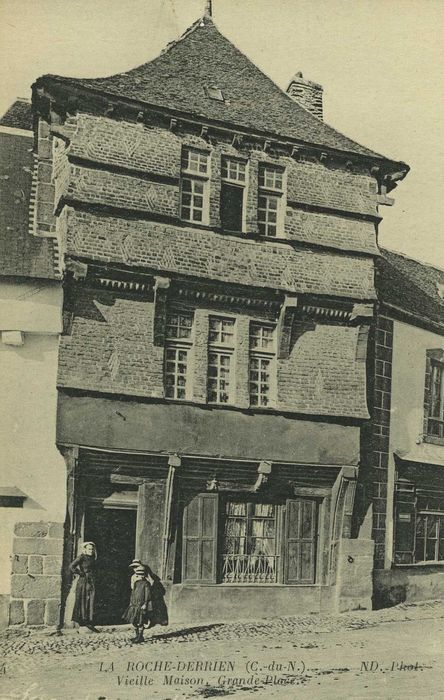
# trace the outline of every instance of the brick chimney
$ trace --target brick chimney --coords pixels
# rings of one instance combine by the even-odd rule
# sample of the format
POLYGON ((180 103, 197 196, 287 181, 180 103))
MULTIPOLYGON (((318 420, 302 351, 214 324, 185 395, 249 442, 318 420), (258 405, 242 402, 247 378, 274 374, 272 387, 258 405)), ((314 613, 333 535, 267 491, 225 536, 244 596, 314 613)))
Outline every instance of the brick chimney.
POLYGON ((299 72, 294 75, 287 88, 286 92, 292 99, 318 118, 323 119, 323 90, 322 86, 304 78, 302 72, 299 72))

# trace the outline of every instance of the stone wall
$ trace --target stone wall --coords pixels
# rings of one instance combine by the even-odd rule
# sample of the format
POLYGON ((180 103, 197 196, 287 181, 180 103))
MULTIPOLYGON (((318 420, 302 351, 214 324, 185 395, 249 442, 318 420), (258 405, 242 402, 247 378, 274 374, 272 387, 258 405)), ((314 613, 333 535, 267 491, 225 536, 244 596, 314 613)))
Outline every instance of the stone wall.
POLYGON ((292 292, 336 296, 360 300, 372 300, 375 296, 373 258, 316 249, 298 249, 284 241, 255 241, 190 227, 180 227, 139 219, 119 218, 68 209, 59 220, 59 234, 68 255, 86 258, 107 263, 123 263, 128 266, 213 280, 292 292))
MULTIPOLYGON (((63 127, 55 125, 51 128, 54 134, 62 133, 68 147, 54 152, 54 180, 57 204, 61 207, 64 202, 119 208, 168 219, 173 223, 180 220, 180 184, 181 150, 183 146, 192 146, 208 153, 210 166, 209 181, 209 226, 220 228, 221 157, 227 155, 244 159, 248 162, 245 205, 246 234, 257 234, 258 163, 269 163, 285 168, 283 204, 285 237, 292 240, 346 250, 377 254, 375 224, 378 219, 376 200, 377 185, 373 177, 363 171, 350 172, 346 168, 306 157, 302 159, 271 153, 250 142, 236 147, 222 139, 208 140, 182 132, 177 133, 154 126, 150 127, 81 113, 69 118, 63 127), (311 208, 322 211, 319 216, 311 208)), ((41 180, 42 193, 47 180, 41 180)))
POLYGON ((41 522, 18 522, 15 526, 13 549, 9 621, 10 625, 24 625, 34 626, 59 624, 63 538, 63 523, 47 522, 41 522))
POLYGON ((372 580, 374 545, 374 541, 362 538, 354 539, 344 539, 339 540, 338 557, 336 567, 335 608, 337 612, 342 612, 359 609, 372 610, 372 602, 373 584, 372 580))
MULTIPOLYGON (((163 398, 163 377, 164 347, 154 343, 153 331, 155 304, 148 298, 136 298, 111 291, 90 289, 77 285, 73 293, 73 318, 69 335, 62 336, 60 344, 58 386, 63 387, 157 398, 163 398)), ((365 362, 357 358, 357 349, 360 327, 324 323, 310 324, 293 338, 288 356, 276 361, 276 385, 273 389, 271 406, 281 411, 360 418, 367 418, 365 362)), ((194 339, 189 358, 188 377, 191 387, 189 400, 198 403, 207 403, 208 318, 212 314, 228 314, 236 320, 236 341, 231 370, 236 384, 229 404, 242 408, 249 408, 249 320, 276 321, 272 314, 234 311, 229 306, 212 309, 190 306, 189 310, 194 312, 194 339)))

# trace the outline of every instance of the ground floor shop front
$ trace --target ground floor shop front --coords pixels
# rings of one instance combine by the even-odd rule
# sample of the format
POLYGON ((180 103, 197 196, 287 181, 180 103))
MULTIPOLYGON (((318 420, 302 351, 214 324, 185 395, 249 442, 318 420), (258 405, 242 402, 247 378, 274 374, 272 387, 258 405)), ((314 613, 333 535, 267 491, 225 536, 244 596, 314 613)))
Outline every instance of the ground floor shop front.
POLYGON ((95 541, 97 548, 97 624, 118 624, 129 599, 130 561, 138 557, 160 576, 167 590, 166 599, 171 618, 177 621, 242 618, 371 607, 372 541, 350 539, 359 450, 359 427, 264 414, 248 415, 239 411, 210 410, 198 407, 136 402, 60 394, 58 440, 68 468, 68 505, 65 538, 63 601, 64 618, 68 618, 72 583, 66 573, 68 561, 76 556, 83 541, 95 541))

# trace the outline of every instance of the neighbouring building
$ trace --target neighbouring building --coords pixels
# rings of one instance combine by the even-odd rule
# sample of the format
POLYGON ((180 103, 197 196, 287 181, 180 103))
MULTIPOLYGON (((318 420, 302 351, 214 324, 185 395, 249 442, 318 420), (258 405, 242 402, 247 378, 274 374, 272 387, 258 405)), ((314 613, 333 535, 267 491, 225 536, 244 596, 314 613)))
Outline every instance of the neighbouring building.
POLYGON ((42 212, 36 202, 35 187, 38 173, 33 151, 33 138, 30 100, 17 100, 0 120, 0 372, 2 391, 0 418, 1 453, 0 510, 0 628, 11 624, 58 624, 60 603, 60 581, 63 541, 63 525, 66 507, 64 462, 55 444, 56 426, 58 343, 61 330, 62 290, 58 264, 58 249, 55 239, 38 230, 36 222, 42 212))
MULTIPOLYGON (((82 540, 94 540, 98 548, 98 623, 118 623, 128 595, 128 564, 135 555, 149 563, 165 582, 171 617, 176 621, 371 607, 373 547, 369 517, 352 533, 352 518, 359 467, 362 424, 369 419, 366 397, 366 350, 375 299, 374 264, 377 255, 378 206, 393 202, 387 195, 409 171, 404 163, 391 161, 340 134, 322 121, 322 87, 296 74, 285 94, 220 33, 207 13, 156 59, 126 73, 94 80, 45 75, 32 86, 37 158, 50 182, 37 180, 36 198, 47 211, 46 232, 57 235, 65 281, 58 378, 57 444, 67 466, 67 507, 64 550, 65 564, 74 557, 82 540)), ((72 583, 64 566, 62 616, 72 583)))
POLYGON ((363 432, 367 434, 363 455, 362 480, 373 509, 373 537, 375 544, 374 599, 377 607, 391 605, 404 601, 443 597, 444 591, 444 274, 443 270, 388 250, 381 250, 382 255, 377 264, 376 284, 379 298, 372 342, 371 386, 372 420, 363 432))

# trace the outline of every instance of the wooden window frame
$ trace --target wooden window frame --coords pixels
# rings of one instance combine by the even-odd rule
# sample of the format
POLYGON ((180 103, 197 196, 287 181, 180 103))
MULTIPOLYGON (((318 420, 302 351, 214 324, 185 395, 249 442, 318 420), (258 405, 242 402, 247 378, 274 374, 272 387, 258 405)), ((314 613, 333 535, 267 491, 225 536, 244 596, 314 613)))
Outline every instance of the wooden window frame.
POLYGON ((273 324, 254 320, 250 321, 249 334, 249 395, 250 407, 255 408, 271 408, 275 406, 276 402, 277 383, 276 380, 276 326, 273 324), (263 361, 269 361, 269 381, 268 400, 265 404, 260 400, 263 393, 261 391, 261 371, 260 366, 263 361), (272 329, 272 338, 271 347, 264 343, 263 329, 272 329), (252 345, 252 338, 257 337, 251 332, 255 327, 263 331, 258 336, 260 345, 256 346, 252 345), (257 396, 258 402, 254 404, 253 399, 252 385, 257 383, 258 391, 257 396), (252 360, 257 360, 259 364, 258 370, 252 370, 252 360), (257 381, 253 381, 251 377, 252 371, 257 371, 258 375, 257 381))
POLYGON ((185 401, 190 399, 192 392, 191 382, 192 380, 192 371, 190 371, 190 363, 194 340, 194 320, 193 313, 180 310, 171 310, 167 315, 165 331, 164 372, 163 370, 164 384, 164 397, 171 400, 185 401), (186 368, 184 375, 178 374, 177 369, 179 364, 178 355, 181 352, 186 353, 186 358, 184 363, 186 368), (184 396, 177 396, 181 388, 178 382, 180 376, 185 376, 184 396), (180 320, 185 318, 191 319, 191 326, 182 325, 180 320), (174 365, 174 370, 172 373, 167 371, 167 365, 172 362, 174 365), (181 329, 188 329, 189 327, 190 332, 188 336, 181 335, 181 329), (168 354, 171 350, 175 353, 175 360, 168 359, 168 354), (170 322, 170 319, 176 315, 178 318, 177 325, 170 322), (173 376, 173 384, 167 383, 167 376, 173 376), (173 388, 173 396, 167 396, 169 388, 173 388), (177 335, 170 333, 171 329, 177 328, 177 335))
POLYGON ((285 189, 285 169, 277 165, 266 163, 260 163, 258 174, 258 203, 257 207, 259 232, 263 237, 274 239, 284 237, 285 189), (276 213, 276 222, 270 221, 270 213, 276 213), (270 202, 276 202, 276 209, 270 206, 270 202), (261 205, 262 198, 265 202, 265 206, 261 205), (279 178, 279 182, 275 181, 279 178), (270 232, 274 229, 274 233, 270 232))
POLYGON ((210 153, 206 151, 202 151, 192 148, 186 147, 182 149, 181 162, 180 201, 180 219, 191 224, 205 225, 209 225, 209 190, 210 168, 210 153), (202 197, 202 206, 198 206, 196 203, 196 197, 202 197), (195 192, 195 188, 199 185, 202 186, 202 193, 195 192), (190 196, 190 201, 189 205, 184 203, 185 196, 190 196), (189 190, 184 187, 185 183, 190 183, 189 190), (200 166, 205 157, 205 168, 200 166), (197 217, 195 212, 201 212, 201 218, 197 217), (189 209, 189 217, 184 213, 189 209), (196 162, 196 167, 190 167, 195 164, 196 162))
POLYGON ((212 405, 230 405, 234 403, 235 385, 235 366, 236 330, 236 319, 231 317, 226 316, 210 315, 209 320, 208 349, 207 391, 207 402, 212 405), (222 366, 220 362, 221 357, 229 357, 229 363, 227 401, 221 401, 220 398, 222 391, 219 384, 223 381, 220 376, 220 371, 217 372, 215 377, 210 376, 210 367, 215 366, 210 363, 210 356, 214 355, 218 357, 217 369, 220 370, 222 366), (214 339, 210 337, 212 332, 211 325, 212 320, 219 320, 223 323, 225 321, 230 323, 233 330, 230 343, 225 342, 223 337, 224 333, 222 325, 220 332, 220 338, 214 339), (216 382, 217 401, 210 398, 210 385, 216 382))

